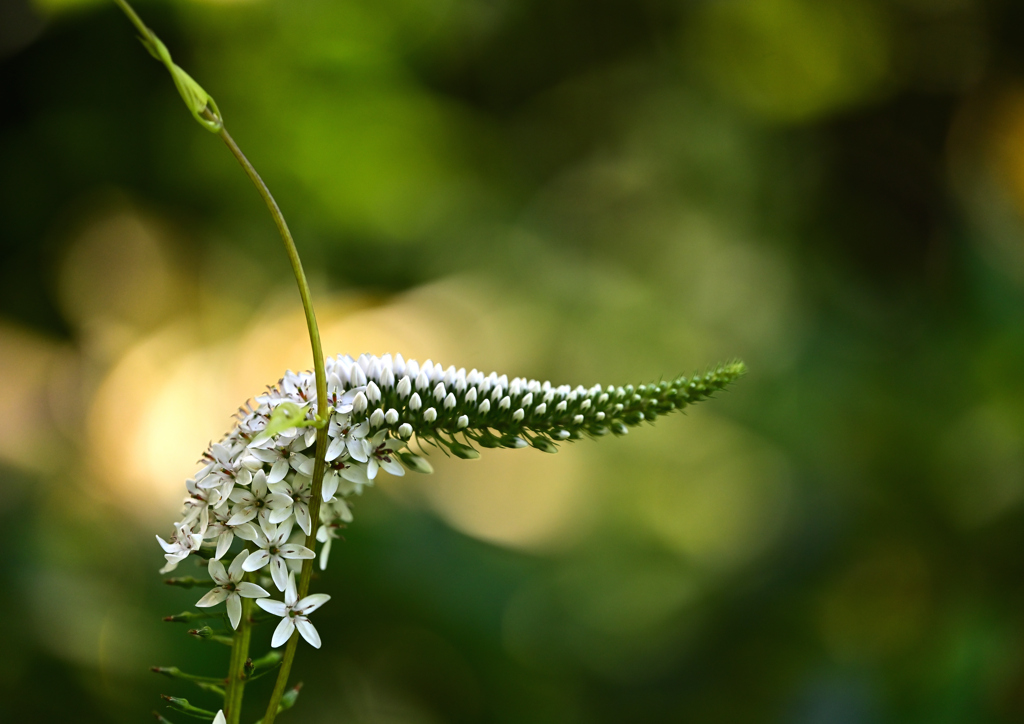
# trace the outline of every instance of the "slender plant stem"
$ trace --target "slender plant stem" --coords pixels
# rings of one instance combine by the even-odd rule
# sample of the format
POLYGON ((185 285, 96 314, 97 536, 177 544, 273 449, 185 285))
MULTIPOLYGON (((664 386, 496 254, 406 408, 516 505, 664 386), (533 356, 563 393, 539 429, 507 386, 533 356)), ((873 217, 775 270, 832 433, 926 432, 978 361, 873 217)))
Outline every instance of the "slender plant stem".
MULTIPOLYGON (((316 319, 309 288, 293 238, 281 211, 265 183, 224 127, 219 134, 245 171, 265 202, 277 226, 293 269, 305 313, 312 350, 317 392, 317 418, 322 422, 327 420, 327 397, 325 365, 316 319)), ((306 547, 315 550, 321 503, 326 452, 328 444, 327 425, 322 425, 317 432, 312 486, 309 510, 312 523, 310 532, 306 539, 306 547)), ((262 724, 273 724, 288 681, 298 639, 298 632, 294 631, 288 642, 276 682, 262 724)), ((300 599, 307 594, 312 573, 313 559, 303 561, 297 592, 300 599)))
MULTIPOLYGON (((314 365, 317 399, 316 417, 320 424, 316 436, 315 456, 310 503, 311 529, 306 539, 306 547, 315 550, 328 443, 327 428, 327 389, 324 357, 309 287, 295 243, 281 211, 265 183, 228 133, 212 98, 186 75, 187 84, 183 86, 182 71, 172 63, 169 54, 152 31, 145 25, 126 0, 114 0, 145 39, 148 49, 167 65, 183 98, 197 120, 209 130, 218 134, 241 165, 263 199, 279 231, 297 283, 306 319, 314 365), (206 108, 197 108, 193 103, 198 95, 201 104, 205 99, 206 108)), ((242 674, 251 635, 251 601, 243 598, 243 620, 233 640, 229 679, 225 696, 225 707, 229 724, 237 724, 240 714, 244 682, 242 674)), ((263 724, 273 724, 290 672, 298 636, 297 630, 290 638, 263 724)), ((313 559, 303 561, 297 592, 300 599, 307 594, 312 573, 313 559)))
POLYGON ((242 616, 239 629, 236 633, 232 648, 232 660, 229 675, 228 688, 225 697, 225 711, 227 724, 239 724, 245 684, 244 668, 248 655, 252 629, 251 619, 253 601, 248 598, 242 598, 242 616))
POLYGON ((154 37, 151 30, 148 28, 130 5, 124 0, 113 0, 122 10, 141 34, 147 39, 154 37))

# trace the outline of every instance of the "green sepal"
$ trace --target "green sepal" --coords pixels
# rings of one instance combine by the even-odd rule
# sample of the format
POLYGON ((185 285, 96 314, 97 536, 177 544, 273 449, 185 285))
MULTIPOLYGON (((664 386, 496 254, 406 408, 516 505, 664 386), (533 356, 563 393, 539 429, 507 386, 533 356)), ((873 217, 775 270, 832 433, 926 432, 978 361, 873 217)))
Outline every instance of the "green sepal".
POLYGON ((233 646, 233 637, 223 635, 215 631, 210 626, 205 626, 198 629, 193 629, 188 631, 189 635, 199 639, 207 640, 223 644, 229 646, 233 646))
POLYGON ((194 718, 211 721, 216 717, 216 712, 211 711, 193 706, 185 698, 174 697, 162 694, 162 698, 167 701, 170 708, 194 718))
POLYGON ((406 451, 398 451, 396 454, 400 461, 408 470, 423 474, 430 474, 434 472, 434 469, 426 459, 414 453, 406 451))
POLYGON ((213 685, 225 683, 225 679, 221 678, 195 675, 183 672, 177 667, 154 667, 150 667, 152 672, 164 675, 173 678, 185 680, 198 683, 215 684, 213 685))
POLYGON ((164 622, 190 622, 195 620, 199 620, 213 618, 217 618, 223 616, 223 612, 194 612, 187 611, 162 618, 164 622))
POLYGON ((558 447, 551 441, 543 437, 536 437, 530 440, 530 444, 535 448, 544 452, 553 454, 558 452, 558 447))
POLYGON ((453 441, 442 441, 455 456, 459 458, 468 460, 480 458, 480 453, 475 448, 453 441))

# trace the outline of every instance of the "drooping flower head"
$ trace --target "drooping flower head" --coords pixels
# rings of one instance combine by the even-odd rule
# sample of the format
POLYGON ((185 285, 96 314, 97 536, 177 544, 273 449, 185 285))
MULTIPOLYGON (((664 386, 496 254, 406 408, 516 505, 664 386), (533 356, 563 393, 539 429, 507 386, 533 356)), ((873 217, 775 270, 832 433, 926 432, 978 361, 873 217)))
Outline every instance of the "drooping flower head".
POLYGON ((203 545, 215 548, 209 570, 218 586, 203 598, 204 605, 226 600, 235 625, 239 598, 257 593, 241 579, 260 574, 268 564, 275 585, 287 595, 282 604, 260 597, 257 605, 284 617, 275 642, 294 624, 311 643, 320 641, 304 616, 327 598, 290 600, 287 562, 314 558, 316 542, 321 543, 320 568, 326 567, 331 543, 352 519, 349 501, 379 479, 379 473, 431 472, 430 463, 407 448, 414 436, 421 447, 433 445, 462 458, 479 457, 478 448, 533 448, 554 453, 561 442, 609 434, 622 435, 633 427, 711 396, 745 372, 741 362, 720 366, 704 374, 645 385, 576 387, 439 365, 429 360, 423 363, 388 354, 326 359, 328 419, 316 422, 316 388, 313 372, 288 373, 275 385, 238 410, 235 427, 203 454, 197 474, 188 481, 184 515, 169 541, 160 540, 170 570, 203 545), (314 448, 318 424, 326 427, 329 440, 317 522, 321 525, 313 539, 314 448), (237 555, 227 571, 219 561, 237 538, 248 542, 250 552, 237 555), (308 535, 305 546, 288 540, 293 527, 308 535))

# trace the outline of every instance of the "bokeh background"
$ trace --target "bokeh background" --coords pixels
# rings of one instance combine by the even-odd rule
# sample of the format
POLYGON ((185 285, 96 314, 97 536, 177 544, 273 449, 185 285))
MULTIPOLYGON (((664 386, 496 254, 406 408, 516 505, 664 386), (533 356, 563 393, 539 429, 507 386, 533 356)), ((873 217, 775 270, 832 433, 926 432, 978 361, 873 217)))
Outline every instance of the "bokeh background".
MULTIPOLYGON (((137 7, 182 64, 216 97, 234 135, 270 184, 292 225, 313 284, 328 353, 386 352, 573 384, 645 382, 741 356, 751 373, 724 396, 625 437, 563 446, 563 452, 487 451, 479 462, 435 460, 436 475, 384 480, 357 501, 355 521, 316 587, 334 598, 315 618, 326 645, 318 654, 301 645, 294 675, 307 684, 288 721, 361 724, 703 722, 820 724, 1021 722, 1024 704, 1024 5, 1013 0, 139 0, 137 7)), ((162 67, 150 59, 113 3, 82 0, 2 0, 0 21, 0 717, 12 722, 144 722, 166 692, 217 708, 206 694, 148 672, 152 664, 220 675, 228 653, 159 618, 189 608, 200 593, 164 587, 154 533, 167 534, 199 452, 226 430, 236 407, 287 370, 311 366, 297 295, 266 209, 224 147, 188 116, 162 67)), ((249 688, 254 721, 266 696, 265 680, 249 688)))

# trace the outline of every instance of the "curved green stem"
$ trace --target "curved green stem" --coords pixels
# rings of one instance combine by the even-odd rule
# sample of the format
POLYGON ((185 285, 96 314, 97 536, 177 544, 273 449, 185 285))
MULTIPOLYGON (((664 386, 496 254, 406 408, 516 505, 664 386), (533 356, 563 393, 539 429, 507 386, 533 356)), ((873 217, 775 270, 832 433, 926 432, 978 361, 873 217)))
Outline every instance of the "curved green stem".
MULTIPOLYGON (((313 356, 317 395, 317 418, 322 421, 327 419, 327 397, 325 365, 316 319, 309 288, 293 238, 278 205, 264 182, 225 128, 219 134, 258 190, 273 218, 284 243, 299 289, 306 318, 313 356)), ((312 522, 310 532, 306 539, 306 547, 315 550, 321 503, 326 452, 328 444, 327 426, 323 425, 317 431, 313 477, 309 510, 312 522)), ((262 720, 263 724, 273 724, 288 681, 297 643, 298 635, 297 630, 289 640, 266 714, 262 720)), ((314 561, 309 559, 303 562, 297 589, 299 599, 307 595, 314 561)))
MULTIPOLYGON (((294 240, 281 211, 265 183, 226 130, 215 101, 186 73, 173 62, 169 52, 160 40, 143 22, 126 0, 114 0, 138 30, 148 51, 168 68, 178 90, 193 116, 208 130, 218 134, 241 165, 263 199, 280 233, 297 283, 306 319, 314 365, 317 399, 316 418, 321 424, 317 431, 311 498, 309 506, 312 523, 310 534, 306 537, 306 547, 315 549, 328 438, 327 433, 327 390, 324 357, 309 287, 294 240)), ((243 602, 243 621, 233 640, 230 670, 225 706, 229 724, 238 724, 244 685, 242 673, 249 646, 251 603, 246 598, 243 602)), ((273 724, 288 680, 298 635, 296 631, 289 642, 263 724, 273 724)), ((312 573, 312 559, 303 562, 297 593, 301 599, 307 594, 312 573)))

